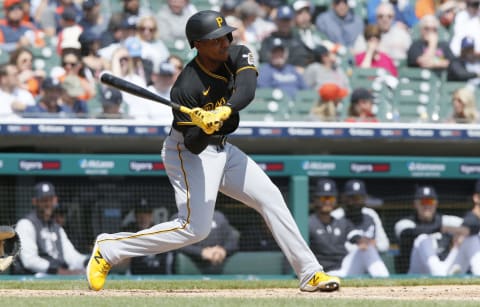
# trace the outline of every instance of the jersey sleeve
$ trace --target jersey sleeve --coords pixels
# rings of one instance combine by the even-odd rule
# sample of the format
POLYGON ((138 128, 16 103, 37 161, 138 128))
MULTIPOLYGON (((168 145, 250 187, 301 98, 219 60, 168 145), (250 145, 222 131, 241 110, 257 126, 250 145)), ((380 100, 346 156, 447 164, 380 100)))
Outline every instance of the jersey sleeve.
POLYGON ((233 73, 236 75, 244 70, 252 69, 258 74, 257 68, 254 64, 255 62, 254 55, 247 47, 242 45, 238 45, 231 49, 231 53, 232 64, 234 69, 233 73))

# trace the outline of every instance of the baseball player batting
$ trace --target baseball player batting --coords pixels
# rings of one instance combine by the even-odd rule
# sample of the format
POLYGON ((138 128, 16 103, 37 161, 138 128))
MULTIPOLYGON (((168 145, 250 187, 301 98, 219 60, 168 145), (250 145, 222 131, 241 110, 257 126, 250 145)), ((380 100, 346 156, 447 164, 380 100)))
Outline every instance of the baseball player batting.
POLYGON ((304 240, 279 190, 257 164, 238 148, 226 141, 227 135, 235 131, 239 123, 239 111, 248 106, 255 96, 257 71, 251 51, 243 46, 231 46, 233 27, 229 26, 222 15, 216 11, 204 10, 192 15, 186 24, 186 35, 191 47, 197 49, 197 56, 186 65, 171 91, 171 100, 192 110, 186 114, 178 109, 173 110, 174 118, 171 131, 163 143, 162 156, 167 174, 174 189, 179 218, 135 233, 100 234, 97 238, 87 268, 87 277, 90 288, 97 291, 103 289, 110 267, 128 258, 172 251, 204 239, 209 234, 218 191, 243 203, 259 212, 265 220, 278 244, 291 264, 299 279, 299 286, 301 291, 336 291, 340 285, 339 278, 327 275, 304 240))

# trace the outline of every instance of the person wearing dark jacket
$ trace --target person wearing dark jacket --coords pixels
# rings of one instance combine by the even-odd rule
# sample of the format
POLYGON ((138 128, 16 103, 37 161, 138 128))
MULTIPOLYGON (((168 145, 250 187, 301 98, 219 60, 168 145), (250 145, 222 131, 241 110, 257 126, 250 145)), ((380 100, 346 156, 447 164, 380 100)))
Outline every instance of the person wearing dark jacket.
POLYGON ((464 37, 461 42, 461 52, 459 57, 455 57, 450 64, 448 68, 448 81, 475 81, 478 77, 480 82, 480 69, 475 70, 473 67, 480 67, 480 61, 476 58, 475 49, 475 43, 473 38, 469 37, 464 37))

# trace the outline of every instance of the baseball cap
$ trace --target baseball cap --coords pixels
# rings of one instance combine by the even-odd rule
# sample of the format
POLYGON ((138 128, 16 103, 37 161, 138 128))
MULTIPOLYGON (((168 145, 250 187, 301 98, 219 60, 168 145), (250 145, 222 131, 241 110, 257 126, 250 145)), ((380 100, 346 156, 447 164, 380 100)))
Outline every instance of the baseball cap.
POLYGON ((52 183, 48 182, 44 181, 46 182, 41 182, 37 183, 34 187, 34 197, 38 199, 39 198, 47 197, 56 196, 55 188, 54 187, 52 183))
POLYGON ((22 0, 4 0, 3 2, 3 6, 5 10, 7 10, 11 7, 18 4, 21 4, 22 0))
POLYGON ((475 42, 473 38, 469 36, 465 37, 461 40, 461 49, 474 48, 475 46, 475 42))
POLYGON ((329 53, 329 51, 326 47, 322 45, 318 45, 312 50, 313 54, 317 59, 329 53))
POLYGON ((355 179, 350 179, 352 180, 348 180, 345 184, 343 193, 347 196, 358 195, 362 195, 366 197, 367 193, 364 181, 355 179))
POLYGON ((276 19, 290 20, 291 19, 294 17, 294 13, 291 7, 287 5, 285 5, 278 8, 276 19))
POLYGON ((322 100, 325 101, 333 101, 342 99, 348 95, 348 90, 337 85, 338 84, 332 83, 325 83, 318 89, 318 93, 322 100))
POLYGON ((66 7, 62 13, 61 15, 62 19, 66 20, 67 21, 76 21, 77 16, 76 12, 73 8, 69 7, 66 7))
POLYGON ((143 197, 142 197, 136 202, 135 207, 135 213, 145 213, 152 212, 153 210, 153 208, 151 207, 149 202, 147 198, 143 197))
POLYGON ((221 6, 221 9, 227 11, 235 10, 237 6, 238 6, 240 1, 236 0, 224 0, 221 6))
POLYGON ((330 179, 319 179, 316 184, 316 187, 314 193, 315 196, 336 196, 337 194, 337 189, 336 185, 334 181, 330 179))
POLYGON ((50 77, 46 77, 41 84, 41 89, 43 90, 62 89, 62 87, 58 79, 57 79, 50 77))
POLYGON ((136 37, 130 37, 125 40, 124 44, 127 49, 130 56, 133 57, 141 57, 142 48, 140 39, 136 37))
POLYGON ((173 76, 175 72, 175 68, 174 65, 169 62, 161 62, 159 66, 157 71, 155 72, 158 73, 160 75, 169 76, 173 76))
POLYGON ((310 10, 311 5, 310 1, 302 0, 298 0, 293 3, 293 7, 294 11, 298 12, 299 11, 305 8, 309 8, 310 10))
POLYGON ((101 91, 101 101, 103 105, 120 105, 123 100, 122 92, 114 88, 107 88, 101 91))
POLYGON ((428 198, 430 198, 437 199, 437 195, 435 189, 431 186, 425 185, 427 186, 419 186, 416 188, 415 195, 415 199, 428 198))
POLYGON ((68 75, 61 84, 62 88, 65 90, 68 95, 72 97, 76 97, 82 95, 83 91, 80 78, 78 76, 72 75, 68 75))
POLYGON ((360 100, 373 100, 374 98, 374 97, 370 91, 368 89, 364 88, 356 88, 353 92, 351 96, 351 103, 356 103, 360 100))
POLYGON ((92 8, 97 5, 101 3, 100 2, 99 0, 84 0, 82 4, 82 8, 87 10, 92 8))
POLYGON ((277 37, 278 38, 274 38, 274 39, 271 46, 270 51, 271 52, 276 49, 287 49, 287 47, 284 43, 283 40, 277 37))
POLYGON ((78 41, 82 44, 86 44, 94 42, 100 40, 100 36, 96 33, 94 31, 88 30, 83 30, 78 39, 78 41))

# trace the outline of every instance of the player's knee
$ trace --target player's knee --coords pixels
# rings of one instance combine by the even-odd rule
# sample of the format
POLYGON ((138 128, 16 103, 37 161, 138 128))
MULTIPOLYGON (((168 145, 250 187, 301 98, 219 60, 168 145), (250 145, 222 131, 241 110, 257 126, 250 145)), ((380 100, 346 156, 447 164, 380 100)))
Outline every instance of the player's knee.
POLYGON ((193 243, 201 241, 205 239, 209 234, 211 229, 210 224, 206 225, 208 226, 200 225, 190 225, 189 229, 190 235, 190 239, 191 243, 193 243))

